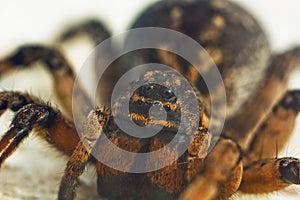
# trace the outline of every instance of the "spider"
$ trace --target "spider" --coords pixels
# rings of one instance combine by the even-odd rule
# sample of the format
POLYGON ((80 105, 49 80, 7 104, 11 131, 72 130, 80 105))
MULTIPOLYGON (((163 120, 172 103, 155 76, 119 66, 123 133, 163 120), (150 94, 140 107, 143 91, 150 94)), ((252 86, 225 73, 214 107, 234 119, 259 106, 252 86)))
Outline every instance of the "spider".
MULTIPOLYGON (((192 37, 204 46, 219 68, 226 88, 228 113, 222 135, 209 153, 210 145, 216 138, 213 130, 208 129, 210 110, 209 103, 211 99, 218 98, 218 91, 210 95, 201 78, 185 60, 169 52, 150 50, 135 52, 134 57, 138 56, 144 62, 159 62, 179 70, 194 86, 194 91, 186 90, 186 96, 195 91, 199 105, 200 121, 187 150, 180 158, 164 168, 141 174, 130 173, 116 170, 105 165, 92 156, 93 151, 105 152, 106 144, 97 143, 103 132, 113 144, 130 152, 142 153, 164 147, 179 124, 178 120, 181 108, 173 90, 154 83, 145 84, 131 95, 129 104, 130 118, 139 125, 158 124, 164 126, 159 134, 149 139, 139 139, 128 135, 116 126, 114 119, 128 117, 118 113, 111 114, 109 109, 102 107, 93 110, 82 123, 84 140, 80 140, 72 120, 73 113, 80 114, 84 106, 78 106, 78 110, 72 109, 72 91, 75 75, 70 65, 59 49, 40 45, 29 45, 20 47, 13 53, 0 60, 1 75, 22 67, 26 67, 40 60, 51 73, 54 80, 55 92, 63 107, 63 113, 38 98, 26 93, 9 91, 0 92, 0 115, 9 109, 15 112, 11 125, 0 141, 0 166, 16 149, 23 140, 33 131, 58 149, 70 156, 59 188, 58 199, 74 199, 79 178, 88 162, 95 163, 97 173, 98 193, 102 196, 112 199, 226 199, 238 191, 257 194, 278 191, 290 185, 300 183, 299 172, 300 160, 291 157, 277 158, 277 152, 286 144, 293 129, 295 119, 299 111, 300 90, 286 91, 287 80, 295 67, 300 64, 300 48, 296 47, 285 52, 271 55, 266 36, 254 18, 241 8, 231 2, 214 0, 210 1, 167 1, 159 2, 149 8, 133 23, 132 28, 157 26, 174 29, 192 37), (166 121, 153 121, 148 114, 150 107, 157 104, 169 114, 166 121)), ((62 35, 61 40, 68 40, 80 32, 89 35, 96 44, 109 37, 109 33, 101 23, 92 21, 71 28, 62 35)), ((107 158, 115 159, 117 164, 131 167, 135 160, 130 160, 126 163, 118 163, 118 156, 108 151, 107 158)), ((180 88, 180 78, 168 76, 168 80, 180 88)), ((84 102, 90 101, 83 89, 78 98, 84 102)), ((171 157, 177 154, 176 149, 167 149, 167 155, 171 157)), ((164 76, 159 70, 145 73, 146 80, 152 73, 164 76)), ((158 162, 154 159, 145 161, 145 165, 158 162)), ((122 66, 122 59, 114 65, 122 66)), ((187 123, 191 125, 194 121, 192 117, 187 123)), ((122 104, 122 98, 114 107, 122 104)), ((109 77, 109 81, 114 81, 114 77, 109 77)), ((107 103, 106 93, 103 97, 107 103)), ((112 90, 108 86, 107 91, 112 90)))

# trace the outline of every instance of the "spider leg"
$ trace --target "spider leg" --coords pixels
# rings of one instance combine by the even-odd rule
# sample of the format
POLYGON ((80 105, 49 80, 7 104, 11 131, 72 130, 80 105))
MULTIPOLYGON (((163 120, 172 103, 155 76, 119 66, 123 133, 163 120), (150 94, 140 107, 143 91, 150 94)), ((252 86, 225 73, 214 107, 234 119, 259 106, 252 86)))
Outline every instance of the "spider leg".
POLYGON ((269 115, 265 123, 262 124, 249 148, 249 150, 243 153, 245 157, 243 160, 245 167, 243 168, 241 157, 241 149, 232 141, 228 139, 221 139, 210 154, 205 158, 204 167, 199 175, 183 194, 182 199, 192 199, 197 198, 201 193, 201 199, 224 199, 230 197, 238 189, 243 192, 250 193, 264 193, 271 192, 282 189, 292 184, 300 184, 300 163, 299 159, 293 158, 270 158, 275 155, 276 147, 282 148, 292 131, 295 119, 300 109, 300 90, 286 92, 286 94, 269 115), (261 155, 263 159, 259 160, 258 156, 262 145, 267 148, 266 152, 263 151, 261 155), (278 143, 275 142, 273 137, 278 138, 278 143), (254 162, 256 158, 258 161, 254 162))
POLYGON ((293 184, 300 184, 300 160, 296 158, 287 157, 285 158, 273 158, 260 160, 256 162, 251 163, 251 164, 244 168, 244 172, 242 181, 239 190, 245 193, 252 193, 259 194, 271 192, 280 190, 285 188, 293 184))
POLYGON ((294 129, 295 121, 296 117, 300 110, 300 90, 293 90, 287 92, 277 105, 273 108, 272 112, 268 115, 265 121, 259 128, 256 133, 245 154, 244 159, 245 163, 248 163, 267 158, 273 158, 277 157, 277 153, 285 146, 291 135, 294 129))
POLYGON ((76 194, 75 191, 76 187, 78 184, 78 180, 79 176, 83 173, 85 167, 91 155, 91 153, 97 142, 97 140, 100 136, 103 128, 108 120, 109 115, 108 110, 102 109, 95 110, 90 113, 85 123, 82 136, 82 140, 77 145, 68 162, 63 176, 61 182, 58 195, 58 200, 73 200, 76 194))
POLYGON ((31 131, 35 131, 39 136, 46 139, 49 143, 54 145, 58 149, 68 154, 71 154, 79 141, 79 138, 73 125, 65 119, 59 111, 45 104, 30 103, 23 106, 17 111, 9 129, 4 135, 0 142, 0 166, 17 148, 24 139, 28 136, 31 131))
POLYGON ((71 26, 61 33, 58 38, 58 42, 66 42, 79 36, 84 35, 91 39, 91 42, 92 40, 94 46, 98 45, 99 43, 108 38, 112 35, 110 33, 107 29, 101 22, 97 20, 91 19, 79 24, 72 26, 71 26))
POLYGON ((266 74, 265 81, 262 85, 253 96, 233 117, 226 121, 225 126, 225 135, 230 138, 234 140, 240 145, 243 150, 247 149, 254 136, 254 134, 262 123, 264 122, 266 116, 279 101, 285 93, 286 91, 288 79, 291 74, 296 67, 300 65, 300 47, 289 50, 281 54, 274 55, 270 62, 268 70, 266 74))
MULTIPOLYGON (((55 92, 62 105, 66 112, 67 117, 72 120, 72 99, 73 88, 75 76, 71 67, 61 52, 57 49, 39 45, 27 45, 19 48, 12 54, 1 60, 0 61, 0 75, 21 68, 28 67, 35 62, 40 61, 44 64, 54 80, 55 92)), ((78 90, 74 94, 76 95, 76 99, 83 103, 80 105, 92 105, 84 102, 89 102, 87 95, 81 87, 78 87, 78 90)), ((78 107, 78 109, 73 110, 74 114, 80 114, 87 116, 82 113, 84 108, 78 107)))
POLYGON ((242 172, 241 151, 239 147, 235 142, 230 139, 220 138, 220 139, 212 151, 208 155, 205 159, 203 168, 199 175, 198 175, 181 196, 181 199, 185 200, 194 199, 204 200, 217 199, 225 199, 231 196, 238 188, 241 182, 242 172))
MULTIPOLYGON (((39 99, 31 95, 24 93, 20 92, 2 91, 4 92, 0 92, 0 116, 8 109, 13 110, 11 111, 16 112, 26 105, 31 103, 35 103, 38 104, 42 103, 39 99)), ((1 140, 0 145, 0 152, 8 145, 11 139, 15 136, 13 133, 14 132, 8 131, 1 140)))
MULTIPOLYGON (((266 116, 264 114, 269 112, 285 93, 287 81, 289 76, 295 67, 300 64, 300 48, 296 48, 284 53, 274 56, 270 65, 268 75, 263 86, 251 100, 233 117, 226 122, 224 131, 226 136, 231 139, 221 139, 205 159, 204 166, 201 172, 182 195, 181 199, 224 199, 230 197, 239 187, 243 175, 244 181, 247 176, 247 171, 244 177, 241 158, 244 151, 247 150, 255 132, 264 121, 266 116), (240 145, 241 149, 236 144, 240 145), (201 190, 201 196, 199 194, 201 190)), ((296 179, 299 174, 298 160, 293 158, 282 158, 294 164, 284 164, 290 167, 284 169, 285 177, 288 177, 288 181, 296 179)), ((269 176, 272 176, 270 180, 279 176, 280 162, 276 160, 268 162, 269 166, 278 166, 268 171, 269 176)), ((261 173, 261 171, 254 170, 254 172, 261 173)), ((249 176, 251 179, 251 172, 249 176)), ((245 170, 249 170, 247 167, 245 170)))
POLYGON ((98 46, 102 42, 110 37, 111 37, 111 33, 100 21, 93 19, 82 22, 76 25, 71 26, 59 35, 57 41, 60 43, 64 43, 76 39, 81 36, 87 37, 92 43, 93 47, 97 47, 93 50, 94 62, 93 72, 94 78, 98 87, 96 95, 99 105, 104 105, 111 106, 111 96, 114 86, 117 82, 121 76, 124 71, 126 65, 123 61, 123 57, 121 57, 121 61, 117 59, 107 67, 103 73, 103 64, 98 64, 98 60, 99 61, 105 60, 114 56, 117 49, 110 40, 106 41, 106 45, 110 44, 111 46, 100 52, 98 46), (120 62, 122 62, 122 67, 120 67, 120 62), (99 77, 102 73, 101 78, 99 77))
POLYGON ((264 122, 257 131, 253 140, 251 143, 247 152, 245 152, 244 161, 245 164, 242 182, 239 190, 246 193, 265 193, 280 190, 292 184, 300 184, 300 174, 299 176, 300 163, 299 159, 289 157, 285 158, 277 158, 277 151, 283 148, 293 131, 296 117, 300 110, 300 90, 296 90, 292 91, 288 91, 278 104, 273 109, 264 122))
POLYGON ((0 116, 8 109, 13 110, 11 111, 16 112, 21 108, 26 105, 31 103, 42 104, 42 101, 39 99, 33 96, 26 93, 21 92, 3 91, 1 92, 0 93, 0 116))

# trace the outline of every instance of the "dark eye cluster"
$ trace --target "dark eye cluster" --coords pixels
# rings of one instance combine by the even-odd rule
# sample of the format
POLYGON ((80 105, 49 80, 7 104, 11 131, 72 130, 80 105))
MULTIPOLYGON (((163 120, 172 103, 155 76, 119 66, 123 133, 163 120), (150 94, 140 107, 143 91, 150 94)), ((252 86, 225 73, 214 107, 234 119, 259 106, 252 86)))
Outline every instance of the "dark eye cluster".
POLYGON ((138 98, 137 103, 141 105, 144 103, 150 106, 155 105, 159 105, 164 107, 166 111, 170 111, 171 109, 171 105, 172 103, 176 103, 177 99, 173 91, 170 89, 164 86, 158 84, 152 83, 148 83, 138 88, 137 93, 140 98, 138 98))
POLYGON ((136 89, 131 98, 129 106, 129 112, 131 117, 138 126, 144 126, 148 123, 162 123, 166 129, 177 127, 180 122, 181 117, 181 112, 180 105, 178 105, 177 98, 175 94, 171 89, 161 85, 154 83, 148 83, 143 85, 136 89), (157 111, 158 113, 163 110, 167 113, 166 119, 159 121, 161 122, 155 121, 155 117, 151 118, 152 115, 150 111, 151 107, 154 109, 158 109, 157 111))

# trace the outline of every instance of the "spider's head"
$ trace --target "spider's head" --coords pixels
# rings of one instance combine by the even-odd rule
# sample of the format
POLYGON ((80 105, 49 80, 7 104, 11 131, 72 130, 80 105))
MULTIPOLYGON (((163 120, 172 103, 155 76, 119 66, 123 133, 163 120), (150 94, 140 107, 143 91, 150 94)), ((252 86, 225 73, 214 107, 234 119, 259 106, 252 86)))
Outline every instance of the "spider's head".
MULTIPOLYGON (((181 76, 175 73, 168 73, 163 71, 155 70, 146 72, 142 79, 132 82, 130 86, 133 90, 128 89, 127 96, 121 96, 114 105, 113 110, 113 114, 114 118, 124 122, 124 126, 130 127, 134 127, 131 122, 141 127, 149 127, 149 130, 154 130, 153 132, 161 130, 164 136, 169 135, 172 137, 180 130, 181 134, 190 135, 194 133, 194 129, 197 128, 203 124, 203 107, 198 94, 190 84, 186 84, 181 76)), ((142 129, 136 127, 136 130, 132 129, 128 132, 137 132, 142 129)))
POLYGON ((177 101, 177 97, 172 90, 164 86, 158 84, 152 83, 147 83, 136 90, 130 99, 129 108, 130 116, 138 125, 143 126, 153 124, 158 124, 171 128, 171 127, 176 128, 180 119, 180 107, 177 101), (155 119, 155 114, 158 113, 165 114, 165 119, 161 120, 155 119))

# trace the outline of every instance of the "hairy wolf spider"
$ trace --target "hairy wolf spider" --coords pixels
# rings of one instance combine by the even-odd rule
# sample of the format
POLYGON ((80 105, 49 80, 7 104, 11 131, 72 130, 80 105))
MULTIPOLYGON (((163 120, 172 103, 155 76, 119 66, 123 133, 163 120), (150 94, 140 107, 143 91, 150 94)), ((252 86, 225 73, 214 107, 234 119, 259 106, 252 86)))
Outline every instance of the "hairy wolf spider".
MULTIPOLYGON (((79 178, 88 162, 95 163, 98 177, 98 194, 109 199, 225 199, 231 196, 237 191, 256 194, 266 193, 280 190, 294 184, 300 184, 300 159, 289 157, 277 158, 277 151, 283 148, 292 133, 296 117, 300 109, 300 90, 287 91, 287 81, 293 70, 300 65, 300 48, 296 47, 283 53, 271 54, 267 39, 263 31, 254 18, 237 5, 223 0, 212 0, 210 1, 160 1, 144 11, 131 27, 164 27, 185 33, 200 43, 214 60, 222 76, 226 90, 228 111, 222 135, 209 153, 210 145, 215 139, 214 130, 208 130, 210 110, 209 106, 210 98, 219 98, 217 85, 213 94, 208 94, 205 84, 193 67, 183 59, 169 52, 150 49, 136 52, 129 60, 133 60, 137 57, 144 62, 158 62, 173 67, 186 77, 194 87, 194 91, 186 91, 187 93, 196 92, 200 107, 200 122, 188 149, 180 158, 168 166, 156 171, 139 174, 123 172, 111 168, 98 161, 90 154, 95 147, 101 154, 105 149, 105 145, 98 147, 97 142, 102 130, 113 144, 127 151, 139 153, 152 151, 164 147, 174 132, 173 128, 179 125, 180 106, 173 92, 169 89, 153 83, 146 84, 134 92, 130 99, 129 106, 131 119, 142 126, 153 123, 163 125, 163 129, 156 135, 147 139, 140 139, 127 135, 115 125, 114 118, 123 117, 121 112, 112 116, 108 108, 99 108, 92 111, 82 123, 85 140, 80 140, 74 125, 72 113, 81 113, 85 105, 79 105, 72 111, 72 90, 75 77, 73 70, 59 49, 38 45, 22 46, 15 52, 0 60, 0 69, 1 75, 22 67, 27 67, 38 61, 43 63, 54 79, 55 93, 63 106, 64 114, 38 98, 26 93, 9 91, 0 92, 0 116, 8 109, 16 112, 11 125, 0 141, 0 166, 17 148, 22 141, 33 131, 70 157, 59 187, 58 200, 74 200, 79 178), (147 113, 153 104, 161 105, 170 116, 166 121, 151 121, 147 113)), ((61 37, 62 42, 80 34, 86 34, 97 44, 111 35, 99 21, 91 21, 70 28, 61 37)), ((111 92, 118 70, 122 70, 122 60, 113 63, 115 68, 107 72, 104 86, 111 92)), ((84 102, 90 101, 83 89, 77 96, 84 102)), ((107 157, 118 162, 118 156, 106 151, 107 157)), ((169 77, 169 81, 173 81, 180 88, 180 81, 175 77, 169 77)), ((168 156, 177 155, 177 149, 169 149, 168 156)), ((132 159, 125 163, 117 163, 129 166, 136 160, 132 159)), ((145 165, 163 160, 146 160, 145 165)), ((100 94, 106 103, 108 94, 100 94)), ((189 119, 191 124, 195 119, 189 119)), ((146 74, 161 72, 155 71, 146 74)))

